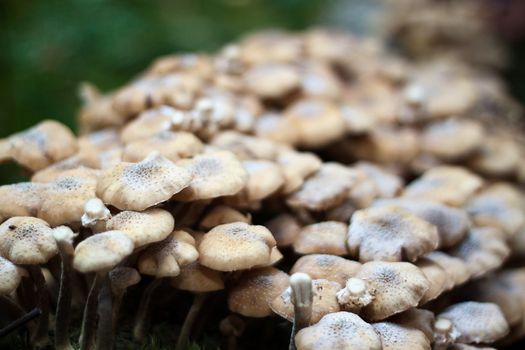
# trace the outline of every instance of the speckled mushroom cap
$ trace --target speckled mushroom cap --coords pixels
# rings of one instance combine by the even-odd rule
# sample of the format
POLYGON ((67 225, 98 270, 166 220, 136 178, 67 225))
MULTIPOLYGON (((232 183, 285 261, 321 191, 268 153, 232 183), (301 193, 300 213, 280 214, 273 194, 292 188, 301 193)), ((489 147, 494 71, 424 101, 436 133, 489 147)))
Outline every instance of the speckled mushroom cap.
POLYGON ((204 199, 209 199, 224 196, 233 195, 240 191, 245 185, 248 177, 246 172, 241 164, 231 152, 225 151, 218 151, 195 156, 191 159, 179 161, 179 165, 183 166, 191 174, 192 178, 187 188, 176 195, 176 200, 189 201, 204 199))
POLYGON ((221 272, 213 270, 201 265, 197 262, 192 263, 183 267, 179 275, 171 279, 172 286, 178 289, 199 293, 210 292, 224 289, 224 283, 221 272))
POLYGON ((485 137, 481 146, 481 149, 469 160, 468 165, 479 173, 487 175, 491 177, 504 177, 512 175, 516 170, 522 156, 520 154, 520 146, 513 140, 506 135, 490 135, 485 137))
POLYGON ((53 235, 53 231, 46 222, 40 219, 31 217, 14 217, 9 219, 0 225, 0 255, 6 258, 15 264, 27 265, 40 264, 45 263, 58 253, 58 249, 53 235))
POLYGON ((307 152, 299 152, 284 147, 278 150, 276 161, 280 166, 285 180, 281 193, 288 194, 298 189, 304 182, 306 178, 319 170, 322 164, 320 158, 315 154, 307 152))
POLYGON ((18 163, 32 171, 36 171, 44 168, 55 162, 66 158, 76 152, 78 146, 74 134, 66 127, 58 122, 50 120, 45 120, 33 127, 22 132, 13 135, 8 138, 9 147, 5 147, 8 156, 18 163))
POLYGON ((277 247, 286 247, 291 245, 296 239, 301 229, 301 225, 296 217, 288 213, 282 213, 272 219, 268 221, 264 224, 272 233, 277 243, 277 247))
POLYGON ((244 222, 250 225, 251 221, 250 213, 246 215, 242 213, 231 207, 224 205, 214 206, 200 221, 199 224, 200 228, 204 230, 209 230, 219 225, 236 222, 244 222))
POLYGON ((121 293, 131 286, 135 285, 139 283, 141 279, 140 273, 134 268, 122 266, 118 266, 113 269, 109 272, 109 276, 111 283, 111 288, 115 294, 121 293))
POLYGON ((110 270, 132 253, 134 248, 133 241, 125 233, 118 231, 106 231, 108 232, 99 233, 89 237, 82 241, 76 246, 73 261, 73 267, 80 272, 85 273, 110 270))
POLYGON ((287 202, 290 206, 298 208, 304 208, 316 211, 326 210, 335 207, 349 197, 350 190, 355 184, 357 177, 353 170, 337 163, 332 163, 328 162, 323 164, 319 170, 306 180, 302 186, 296 191, 289 195, 287 202))
MULTIPOLYGON (((336 295, 337 291, 341 289, 341 284, 323 279, 312 280, 313 297, 311 318, 310 319, 310 324, 317 323, 324 315, 340 311, 340 307, 337 301, 336 295)), ((273 300, 270 304, 271 309, 280 316, 290 321, 292 321, 294 317, 294 306, 292 300, 292 291, 290 286, 282 293, 273 300)))
POLYGON ((349 260, 338 256, 325 254, 313 254, 309 255, 306 255, 298 259, 290 271, 290 275, 300 271, 307 274, 313 279, 324 279, 336 282, 343 286, 345 285, 348 279, 356 275, 361 266, 361 264, 355 261, 349 260))
POLYGON ((439 238, 436 227, 417 216, 397 207, 391 206, 373 207, 355 212, 352 217, 348 232, 347 244, 351 255, 363 262, 375 260, 390 261, 400 261, 405 260, 414 261, 420 256, 432 251, 437 247, 439 238))
POLYGON ((179 115, 184 113, 168 106, 162 106, 157 108, 146 111, 142 113, 135 119, 129 123, 122 129, 121 136, 122 141, 126 144, 153 136, 164 131, 170 130, 172 124, 171 120, 179 115))
POLYGON ((345 131, 345 123, 341 114, 334 104, 326 100, 310 98, 306 98, 298 101, 289 106, 284 112, 284 118, 288 119, 294 123, 299 133, 298 145, 307 148, 318 148, 326 145, 342 137, 345 131))
POLYGON ((460 285, 466 282, 471 277, 471 273, 466 263, 462 259, 450 255, 441 251, 435 251, 425 255, 425 258, 433 261, 442 267, 449 275, 454 283, 454 287, 460 285))
POLYGON ((240 277, 238 282, 228 291, 228 304, 230 311, 249 317, 265 317, 273 314, 269 304, 285 290, 289 285, 289 276, 282 271, 272 267, 264 267, 244 272, 240 277))
POLYGON ((344 255, 348 253, 345 242, 348 226, 344 223, 333 221, 325 221, 303 227, 297 237, 293 244, 294 251, 299 254, 310 254, 317 253, 321 254, 344 255))
POLYGON ((403 350, 407 349, 420 350, 430 350, 431 346, 430 341, 423 332, 415 328, 411 328, 390 322, 381 322, 372 324, 374 330, 378 333, 381 338, 382 346, 382 350, 403 350))
POLYGON ((172 196, 188 186, 191 180, 191 174, 185 169, 176 165, 157 153, 153 153, 139 163, 131 163, 123 162, 103 172, 100 177, 97 186, 97 196, 105 202, 114 206, 122 210, 135 210, 140 211, 165 201, 169 200, 172 196))
POLYGON ((417 308, 412 308, 407 310, 388 319, 389 321, 409 328, 413 328, 422 331, 429 340, 432 340, 434 336, 434 327, 435 317, 433 312, 428 310, 417 308))
POLYGON ((166 239, 148 246, 144 252, 140 256, 138 262, 138 267, 140 272, 147 275, 152 275, 158 278, 167 277, 174 277, 179 274, 182 267, 194 262, 198 259, 199 254, 195 247, 195 239, 188 233, 182 230, 178 230, 169 235, 166 239))
POLYGON ((10 185, 6 185, 0 186, 0 198, 3 198, 0 202, 0 221, 3 221, 9 218, 17 216, 36 216, 39 207, 41 203, 41 195, 44 185, 30 182, 23 182, 10 185))
POLYGON ((204 266, 221 271, 233 271, 252 268, 252 267, 265 265, 270 262, 270 258, 271 250, 276 244, 275 240, 269 230, 263 226, 255 225, 250 225, 240 222, 221 225, 214 228, 205 235, 198 248, 200 256, 199 262, 204 266))
POLYGON ((374 297, 373 301, 362 309, 360 314, 367 319, 375 321, 384 319, 388 317, 406 310, 417 305, 426 292, 430 287, 430 283, 420 269, 411 263, 401 262, 384 262, 375 261, 364 263, 356 276, 366 282, 368 290, 372 292, 374 297))
POLYGON ((324 316, 317 324, 303 329, 298 332, 295 338, 295 342, 298 350, 322 350, 326 349, 341 350, 351 349, 360 350, 382 350, 381 339, 372 326, 364 321, 358 316, 352 313, 346 312, 336 312, 324 316))
POLYGON ((252 66, 244 75, 244 83, 247 89, 262 99, 279 99, 299 88, 300 80, 300 74, 296 67, 290 64, 272 63, 266 63, 252 66))
POLYGON ((380 198, 390 198, 396 196, 401 190, 403 186, 403 180, 398 176, 390 172, 383 168, 372 163, 361 161, 356 164, 356 169, 363 171, 374 184, 378 194, 380 198))
POLYGON ((509 331, 509 327, 499 307, 495 304, 490 303, 468 302, 462 302, 448 307, 441 313, 437 317, 437 319, 446 319, 451 321, 455 329, 459 332, 458 343, 474 344, 483 343, 491 343, 505 336, 509 331))
POLYGON ((399 207, 416 215, 433 225, 436 226, 439 237, 439 247, 450 247, 458 243, 465 235, 471 223, 468 215, 466 211, 462 209, 447 206, 438 202, 423 199, 409 198, 398 198, 394 199, 381 199, 374 202, 373 205, 378 207, 391 205, 399 207))
POLYGON ((407 185, 403 194, 404 197, 421 198, 436 201, 453 206, 461 206, 482 186, 482 179, 478 176, 461 167, 447 166, 439 166, 428 170, 419 178, 407 185))
POLYGON ((454 284, 454 280, 440 265, 433 261, 424 257, 419 259, 415 264, 423 273, 427 279, 430 283, 429 289, 425 293, 421 300, 420 299, 419 305, 423 305, 430 301, 435 299, 441 295, 444 292, 453 288, 454 284))
POLYGON ((442 159, 449 160, 456 160, 465 157, 469 155, 479 148, 484 140, 484 132, 482 126, 477 122, 472 120, 458 119, 453 118, 441 121, 437 121, 426 126, 422 133, 421 140, 422 150, 427 153, 442 159))
POLYGON ((270 140, 259 138, 234 131, 224 131, 214 136, 210 143, 211 145, 232 152, 239 160, 274 160, 277 153, 277 145, 270 140))
POLYGON ((467 210, 472 217, 475 224, 479 226, 492 226, 501 229, 509 236, 513 236, 525 223, 525 196, 518 189, 507 183, 497 183, 490 186, 474 197, 466 204, 467 210))
POLYGON ((107 230, 117 230, 122 232, 129 236, 134 243, 135 249, 151 243, 161 241, 167 237, 173 231, 175 222, 173 217, 168 211, 158 208, 152 208, 142 212, 124 211, 117 214, 108 220, 106 224, 107 230))
POLYGON ((97 182, 96 175, 87 173, 83 175, 59 177, 54 181, 45 186, 42 192, 42 201, 39 209, 37 213, 38 217, 46 221, 52 226, 56 226, 73 223, 79 223, 84 212, 84 207, 87 201, 96 196, 95 193, 97 182))
POLYGON ((510 254, 510 250, 503 238, 501 231, 488 227, 484 228, 475 228, 471 229, 463 241, 448 253, 463 260, 466 264, 472 277, 478 277, 483 275, 490 271, 494 270, 501 266, 506 259, 510 254))
POLYGON ((13 263, 6 259, 0 256, 0 296, 6 295, 10 293, 16 289, 20 283, 21 277, 17 267, 13 263))
POLYGON ((134 141, 126 145, 123 151, 122 157, 124 161, 131 162, 139 162, 145 158, 152 152, 157 151, 164 157, 174 162, 182 158, 187 158, 192 157, 199 153, 203 150, 203 144, 194 134, 186 132, 161 131, 151 137, 134 141))

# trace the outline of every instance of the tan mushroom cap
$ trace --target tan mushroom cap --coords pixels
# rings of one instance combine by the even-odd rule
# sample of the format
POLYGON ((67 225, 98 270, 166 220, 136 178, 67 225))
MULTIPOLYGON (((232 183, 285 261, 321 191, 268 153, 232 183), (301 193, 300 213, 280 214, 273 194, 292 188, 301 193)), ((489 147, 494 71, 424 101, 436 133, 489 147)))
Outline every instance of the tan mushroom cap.
POLYGON ((0 296, 9 294, 15 290, 18 286, 21 280, 21 276, 17 267, 13 263, 6 259, 0 256, 0 296))
POLYGON ((111 94, 106 95, 102 95, 98 89, 91 83, 81 83, 79 89, 79 94, 82 100, 83 104, 79 112, 79 118, 80 132, 83 133, 98 129, 119 126, 125 123, 126 119, 126 116, 122 115, 115 110, 112 103, 113 97, 111 94))
POLYGON ((157 108, 146 111, 140 114, 137 118, 130 122, 122 129, 121 136, 121 140, 126 144, 151 137, 157 134, 171 129, 172 125, 172 118, 180 117, 183 112, 168 106, 162 106, 157 108))
POLYGON ((363 264, 356 277, 365 281, 369 290, 373 292, 373 301, 362 309, 360 314, 367 319, 375 321, 384 319, 388 317, 406 310, 417 305, 426 292, 430 287, 430 283, 426 278, 421 270, 413 264, 404 262, 384 262, 374 261, 363 264))
POLYGON ((233 271, 252 268, 252 267, 265 265, 270 262, 270 258, 271 250, 276 244, 275 240, 269 230, 263 226, 255 225, 250 225, 240 222, 218 225, 206 234, 198 247, 200 256, 200 263, 205 266, 220 271, 233 271))
POLYGON ((501 231, 489 227, 485 228, 472 228, 463 241, 448 253, 463 260, 466 264, 472 277, 478 277, 483 275, 500 267, 510 254, 510 250, 502 237, 501 231))
POLYGON ((356 164, 356 168, 365 172, 369 179, 373 181, 378 194, 380 198, 388 198, 395 197, 401 190, 403 186, 403 180, 398 176, 379 166, 372 163, 361 161, 356 164))
POLYGON ((109 276, 111 283, 111 287, 114 293, 120 293, 125 290, 129 287, 135 285, 139 283, 141 279, 140 273, 136 269, 131 267, 120 266, 113 269, 109 272, 109 276))
POLYGON ((36 216, 41 203, 41 197, 44 186, 43 185, 29 182, 16 183, 16 184, 0 186, 0 198, 3 198, 0 202, 0 221, 4 221, 6 219, 17 216, 36 216))
POLYGON ((118 231, 109 231, 96 234, 85 239, 76 246, 73 261, 73 267, 80 272, 85 273, 110 270, 133 252, 134 247, 133 242, 125 233, 118 231))
POLYGON ((327 349, 340 350, 352 349, 353 350, 382 350, 381 339, 372 326, 364 321, 358 316, 352 313, 346 312, 331 313, 323 317, 317 324, 303 329, 298 332, 295 338, 295 342, 298 350, 323 350, 327 349))
POLYGON ((301 68, 301 92, 306 96, 325 98, 331 100, 337 100, 340 96, 343 88, 342 83, 333 68, 327 62, 318 62, 311 60, 309 60, 304 62, 301 68))
POLYGON ((447 206, 438 202, 424 199, 412 198, 398 198, 394 199, 381 199, 373 203, 373 206, 388 206, 392 205, 401 208, 414 214, 435 226, 436 226, 439 237, 439 247, 449 247, 453 246, 463 239, 471 223, 468 215, 466 211, 462 209, 447 206))
POLYGON ((249 224, 251 223, 251 218, 250 214, 244 214, 231 207, 224 205, 219 205, 213 207, 200 221, 199 225, 201 229, 205 230, 209 230, 215 227, 220 225, 225 224, 236 222, 243 222, 249 224))
POLYGON ((178 289, 199 293, 210 292, 224 289, 224 283, 221 272, 213 270, 201 265, 197 262, 192 263, 183 267, 179 275, 171 279, 172 286, 178 289))
POLYGON ((350 191, 355 184, 357 179, 355 171, 337 163, 332 163, 324 163, 318 171, 305 181, 303 185, 296 191, 289 195, 287 202, 290 206, 298 208, 304 208, 316 211, 326 210, 335 207, 349 197, 350 191))
POLYGON ((299 134, 298 145, 307 148, 318 148, 326 145, 342 137, 345 132, 345 123, 341 114, 334 104, 322 99, 306 98, 298 101, 289 106, 284 112, 284 118, 288 119, 295 124, 299 134))
POLYGON ((461 119, 447 119, 449 120, 439 121, 426 126, 422 134, 422 150, 436 157, 448 160, 454 160, 465 157, 472 153, 479 148, 484 140, 484 132, 482 126, 476 121, 461 119))
POLYGON ((347 234, 348 226, 344 223, 332 221, 325 221, 303 227, 293 244, 294 251, 299 254, 304 254, 321 253, 336 255, 345 255, 348 253, 345 240, 347 234))
POLYGON ((376 118, 368 112, 366 108, 350 103, 344 102, 341 106, 341 113, 346 125, 346 131, 350 134, 355 134, 357 135, 371 132, 378 122, 376 118))
POLYGON ((315 154, 307 152, 299 152, 285 148, 279 150, 276 160, 281 167, 281 170, 285 179, 283 187, 281 191, 285 194, 288 194, 298 189, 304 182, 306 178, 319 170, 322 164, 320 158, 315 154))
POLYGON ((467 204, 467 210, 472 217, 475 224, 479 226, 492 226, 503 230, 509 236, 513 236, 525 223, 525 196, 515 187, 506 183, 496 183, 487 188, 476 196, 471 199, 467 204))
MULTIPOLYGON (((340 311, 340 307, 337 301, 336 295, 337 291, 341 289, 341 285, 335 282, 322 279, 312 280, 313 297, 311 318, 310 319, 310 324, 317 323, 325 315, 340 311)), ((292 295, 291 287, 289 287, 272 301, 270 304, 271 309, 280 316, 290 321, 292 321, 294 317, 294 306, 291 299, 292 295)))
POLYGON ((497 350, 496 348, 483 346, 482 347, 478 346, 474 346, 466 344, 462 344, 456 343, 457 344, 452 344, 446 349, 449 350, 497 350))
POLYGON ((434 336, 434 327, 435 317, 433 312, 428 310, 416 308, 412 308, 401 313, 395 315, 389 319, 389 321, 410 328, 418 329, 423 332, 428 339, 432 340, 434 336))
POLYGON ((8 154, 13 160, 32 171, 36 171, 44 168, 52 164, 57 161, 67 158, 76 152, 78 146, 74 135, 67 127, 58 122, 50 120, 45 120, 31 128, 11 136, 7 140, 9 144, 8 154))
POLYGON ((123 151, 122 158, 124 161, 131 162, 138 162, 144 159, 152 152, 157 151, 164 157, 172 161, 176 161, 182 158, 189 158, 194 156, 203 150, 203 144, 193 133, 183 132, 162 131, 148 138, 136 140, 126 145, 123 151))
POLYGON ((485 138, 480 150, 469 162, 469 166, 481 173, 493 177, 502 177, 512 175, 517 169, 521 158, 520 147, 514 140, 506 135, 492 135, 485 138))
POLYGON ((292 245, 295 241, 301 229, 301 224, 298 219, 294 216, 288 213, 282 213, 271 219, 264 224, 272 233, 276 241, 278 247, 286 247, 292 245))
POLYGON ((461 259, 440 251, 435 251, 425 255, 425 258, 433 261, 442 267, 449 275, 454 282, 454 286, 460 285, 468 281, 471 276, 470 270, 465 262, 461 259))
POLYGON ((188 186, 191 180, 191 174, 185 169, 176 165, 170 161, 156 153, 152 153, 142 161, 138 163, 131 163, 123 162, 111 168, 106 170, 101 175, 97 187, 97 196, 105 202, 110 204, 122 210, 134 210, 141 211, 165 201, 169 200, 172 196, 188 186))
POLYGON ((308 274, 313 279, 324 279, 336 282, 343 286, 349 278, 354 277, 358 272, 361 266, 361 264, 355 261, 349 260, 338 256, 325 254, 313 254, 309 255, 305 255, 297 260, 290 271, 290 275, 299 272, 308 274))
POLYGON ((225 151, 218 151, 196 156, 190 160, 181 160, 178 164, 184 166, 187 170, 191 174, 192 178, 187 188, 177 194, 176 199, 183 201, 191 201, 203 199, 209 199, 236 194, 245 186, 248 176, 242 165, 231 152, 225 151))
POLYGON ((279 99, 299 88, 300 84, 300 74, 296 67, 290 64, 274 63, 265 63, 253 66, 247 71, 244 74, 244 83, 248 91, 263 99, 279 99))
POLYGON ((509 331, 509 327, 500 309, 497 305, 490 303, 466 302, 462 302, 449 307, 437 316, 438 319, 443 319, 450 320, 459 333, 457 340, 458 343, 474 344, 483 343, 491 343, 505 336, 509 331))
POLYGON ((390 322, 381 322, 372 324, 373 328, 381 336, 382 348, 384 350, 403 350, 407 349, 420 350, 430 350, 431 346, 430 341, 423 332, 415 328, 410 328, 390 322))
POLYGON ((443 267, 430 259, 425 259, 424 257, 419 259, 415 264, 423 273, 428 281, 430 282, 430 286, 425 293, 419 303, 419 305, 423 305, 430 301, 435 299, 439 297, 442 293, 453 288, 454 284, 453 278, 445 271, 443 267))
POLYGON ((232 152, 238 159, 247 160, 253 159, 270 160, 275 159, 277 152, 277 145, 272 141, 247 135, 234 131, 225 131, 215 135, 210 144, 219 148, 232 152))
POLYGON ((302 51, 302 43, 301 38, 297 35, 277 30, 265 30, 247 36, 240 41, 240 55, 241 61, 250 64, 256 64, 268 62, 293 62, 300 58, 302 51))
POLYGON ((299 137, 299 132, 296 128, 294 122, 276 113, 266 113, 257 118, 254 127, 254 134, 258 137, 289 145, 297 144, 299 137))
POLYGON ((26 265, 44 264, 59 252, 53 235, 53 231, 46 222, 40 219, 31 217, 12 217, 0 225, 0 255, 6 258, 15 264, 26 265))
POLYGON ((144 252, 139 256, 138 267, 140 272, 147 275, 151 275, 158 278, 167 277, 174 277, 180 274, 181 267, 194 263, 200 255, 195 247, 195 239, 188 233, 182 230, 178 230, 169 235, 166 239, 148 246, 144 252))
POLYGON ((46 183, 50 183, 55 181, 60 178, 69 177, 76 177, 91 178, 96 179, 100 173, 100 170, 80 165, 70 168, 64 163, 64 167, 56 166, 61 162, 58 162, 51 166, 37 172, 31 177, 31 182, 46 183))
POLYGON ((106 224, 107 230, 115 230, 123 232, 131 238, 134 243, 135 249, 155 242, 164 240, 173 231, 175 222, 173 217, 168 211, 158 208, 152 208, 142 212, 124 211, 117 214, 108 220, 106 224))
POLYGON ((419 257, 434 250, 437 246, 439 238, 436 227, 415 215, 396 207, 389 206, 385 207, 374 207, 355 212, 352 217, 348 232, 347 244, 351 255, 363 262, 375 260, 392 261, 400 261, 405 260, 414 261, 419 257))
POLYGON ((265 267, 244 272, 237 283, 228 291, 228 306, 231 311, 249 317, 265 317, 273 314, 269 304, 285 290, 289 285, 289 276, 284 272, 272 267, 265 267))
POLYGON ((426 171, 421 177, 406 186, 403 197, 422 198, 436 201, 453 206, 461 206, 482 186, 482 179, 478 176, 461 167, 447 166, 439 166, 426 171))

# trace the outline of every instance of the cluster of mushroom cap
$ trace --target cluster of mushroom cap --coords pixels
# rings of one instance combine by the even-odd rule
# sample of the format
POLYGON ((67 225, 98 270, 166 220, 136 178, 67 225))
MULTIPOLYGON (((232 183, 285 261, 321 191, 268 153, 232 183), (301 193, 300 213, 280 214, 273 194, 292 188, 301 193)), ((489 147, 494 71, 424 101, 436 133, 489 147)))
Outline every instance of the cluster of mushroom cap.
MULTIPOLYGON (((31 172, 31 181, 0 187, 0 293, 24 301, 16 293, 24 269, 33 264, 46 270, 54 256, 71 254, 74 273, 91 281, 93 274, 110 284, 114 300, 121 300, 125 289, 145 277, 151 282, 168 280, 173 288, 201 295, 225 290, 229 311, 244 318, 280 317, 292 321, 298 315, 290 276, 301 272, 311 277, 311 313, 295 337, 297 349, 466 349, 499 341, 509 333, 515 340, 525 333, 525 304, 518 294, 525 290, 520 271, 500 272, 509 257, 519 263, 525 253, 525 197, 518 184, 523 179, 524 160, 519 137, 500 120, 485 120, 487 97, 499 108, 509 108, 495 77, 455 62, 442 61, 416 65, 390 53, 376 41, 361 40, 344 33, 315 29, 302 34, 267 32, 251 35, 213 55, 173 55, 156 60, 138 79, 104 96, 88 85, 81 90, 86 101, 80 115, 81 136, 77 137, 58 122, 47 121, 0 141, 0 160, 13 160, 31 172), (507 281, 508 287, 495 288, 498 279, 507 281), (473 285, 479 293, 467 293, 473 285)), ((227 333, 240 334, 230 323, 232 316, 224 315, 227 333)))

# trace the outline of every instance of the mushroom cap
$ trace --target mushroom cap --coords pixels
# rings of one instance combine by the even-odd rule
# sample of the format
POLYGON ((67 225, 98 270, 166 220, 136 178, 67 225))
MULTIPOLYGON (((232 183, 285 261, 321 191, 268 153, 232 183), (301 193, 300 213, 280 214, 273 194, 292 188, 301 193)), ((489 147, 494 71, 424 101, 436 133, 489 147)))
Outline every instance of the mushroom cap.
POLYGON ((355 261, 349 260, 338 256, 325 254, 313 254, 309 255, 305 255, 297 260, 290 271, 291 275, 297 272, 307 273, 312 279, 324 279, 336 282, 343 286, 349 278, 354 277, 357 273, 361 266, 361 264, 355 261))
POLYGON ((232 197, 226 198, 227 202, 232 203, 249 203, 262 200, 274 194, 284 184, 285 180, 280 167, 274 162, 263 160, 245 160, 241 162, 243 167, 248 175, 248 178, 243 189, 232 197))
POLYGON ((192 176, 188 186, 175 197, 177 200, 190 201, 205 199, 210 199, 223 196, 233 195, 239 192, 245 186, 248 176, 242 165, 231 152, 225 151, 219 151, 195 156, 189 160, 181 160, 178 164, 184 166, 192 176))
POLYGON ((257 118, 254 128, 254 132, 256 136, 273 141, 289 145, 298 143, 299 133, 292 121, 282 117, 280 114, 269 112, 271 113, 265 113, 257 118))
POLYGON ((200 263, 205 266, 220 271, 233 271, 252 268, 252 267, 265 265, 270 262, 270 258, 271 250, 276 244, 275 240, 269 230, 263 226, 255 225, 251 225, 241 222, 236 222, 217 226, 210 231, 205 235, 198 248, 200 256, 200 263))
POLYGON ((224 131, 214 136, 210 143, 211 145, 232 152, 239 160, 274 160, 277 153, 277 145, 270 140, 265 139, 243 134, 235 131, 224 131))
POLYGON ((288 213, 282 213, 270 220, 263 225, 268 228, 272 233, 276 241, 278 247, 286 247, 292 245, 298 236, 301 229, 301 225, 298 219, 292 215, 288 213))
POLYGON ((242 274, 238 282, 228 291, 228 304, 230 311, 249 317, 265 317, 273 314, 269 304, 285 290, 289 284, 289 275, 273 267, 264 267, 247 271, 242 274))
POLYGON ((401 190, 403 186, 403 180, 398 176, 379 166, 372 163, 362 161, 357 163, 355 167, 360 170, 364 172, 374 183, 377 191, 380 198, 391 198, 396 196, 401 190))
POLYGON ((138 162, 144 159, 152 152, 158 151, 164 157, 174 162, 182 158, 187 158, 192 157, 201 152, 204 146, 200 140, 192 133, 180 131, 178 132, 166 131, 162 131, 148 138, 142 139, 131 142, 125 146, 122 157, 124 161, 131 162, 138 162))
POLYGON ((13 263, 6 259, 0 256, 0 296, 9 294, 15 290, 18 286, 21 280, 21 276, 19 272, 17 267, 13 263))
POLYGON ((469 161, 467 165, 480 173, 492 177, 504 177, 513 175, 517 169, 522 156, 520 153, 520 147, 513 139, 508 137, 506 133, 502 135, 490 135, 484 138, 481 148, 469 161))
MULTIPOLYGON (((324 315, 340 311, 340 307, 337 301, 336 295, 337 291, 341 289, 341 285, 335 282, 322 279, 312 280, 313 297, 311 318, 310 319, 310 324, 317 323, 324 315)), ((292 300, 292 291, 290 286, 270 303, 271 309, 280 316, 290 321, 292 321, 294 317, 294 306, 292 300)))
POLYGON ((437 316, 438 319, 446 319, 451 321, 454 327, 458 330, 460 334, 456 341, 459 343, 464 343, 468 344, 475 343, 491 343, 505 336, 509 331, 509 327, 505 318, 499 307, 495 304, 491 303, 467 302, 463 302, 450 306, 437 316))
POLYGON ((321 167, 322 163, 319 157, 313 153, 305 152, 299 152, 285 148, 279 150, 276 160, 281 167, 281 170, 285 181, 282 190, 283 194, 288 194, 298 189, 304 182, 307 177, 318 171, 321 167))
POLYGON ((219 205, 213 207, 200 221, 199 225, 201 229, 205 230, 209 230, 219 225, 235 222, 244 222, 250 225, 251 221, 251 218, 249 214, 246 215, 240 212, 235 209, 225 205, 219 205))
POLYGON ((178 230, 169 235, 166 239, 148 246, 144 252, 139 256, 138 267, 141 273, 154 276, 158 278, 167 277, 174 277, 180 274, 180 268, 198 260, 199 254, 195 247, 195 239, 188 233, 182 230, 178 230))
POLYGON ((332 208, 340 204, 349 197, 350 191, 355 184, 357 179, 355 171, 337 163, 328 162, 323 164, 319 170, 305 181, 303 185, 296 191, 290 194, 286 201, 292 207, 309 209, 315 211, 319 211, 332 208))
POLYGON ((432 340, 434 336, 434 327, 435 317, 433 312, 428 310, 416 308, 412 308, 401 313, 395 315, 389 319, 389 321, 410 328, 418 329, 424 333, 429 340, 432 340))
POLYGON ((298 70, 292 64, 272 63, 262 63, 264 64, 253 65, 248 71, 244 73, 244 83, 248 91, 263 99, 278 99, 283 97, 297 89, 300 83, 300 75, 298 70))
POLYGON ((110 204, 122 210, 134 210, 141 211, 165 201, 169 200, 172 196, 188 186, 191 180, 191 175, 188 171, 156 153, 152 153, 142 161, 138 163, 131 163, 123 162, 112 167, 106 170, 101 174, 97 187, 97 196, 105 202, 110 204))
POLYGON ((83 165, 79 163, 75 166, 69 167, 65 161, 71 160, 73 164, 72 157, 62 161, 54 164, 33 174, 31 178, 31 182, 46 183, 51 183, 56 181, 61 178, 72 177, 88 178, 92 179, 96 179, 100 173, 100 170, 91 168, 83 165))
POLYGON ((420 269, 411 263, 401 262, 387 262, 373 261, 363 264, 356 277, 366 281, 369 290, 373 291, 374 300, 362 309, 360 314, 367 319, 375 321, 384 319, 388 317, 406 310, 417 305, 426 292, 430 287, 430 283, 420 269))
POLYGON ((463 344, 455 343, 457 344, 452 344, 446 349, 449 350, 497 350, 496 348, 483 346, 483 347, 469 345, 467 344, 463 344))
POLYGON ((46 222, 40 219, 31 217, 12 217, 0 225, 0 255, 8 259, 15 264, 26 265, 44 264, 59 252, 53 235, 53 231, 46 222))
POLYGON ((0 198, 3 198, 0 202, 0 221, 4 221, 6 219, 17 216, 36 216, 38 210, 41 204, 41 196, 44 185, 30 182, 23 182, 10 185, 6 185, 0 186, 0 198))
POLYGON ((397 198, 395 199, 381 199, 374 202, 373 205, 379 207, 392 205, 403 209, 416 215, 431 224, 436 226, 439 237, 439 247, 450 247, 456 244, 463 239, 470 225, 470 220, 466 211, 459 208, 450 207, 435 201, 413 198, 397 198))
POLYGON ((294 251, 299 254, 304 254, 321 253, 336 255, 345 255, 348 253, 345 242, 348 226, 344 223, 333 221, 325 221, 303 227, 293 244, 294 251))
POLYGON ((139 140, 148 138, 160 133, 171 129, 172 123, 172 118, 178 117, 182 112, 168 106, 163 106, 146 111, 140 114, 137 118, 130 122, 122 129, 121 136, 121 140, 126 144, 139 140))
POLYGON ((430 259, 425 259, 424 257, 419 259, 415 264, 422 271, 426 278, 430 283, 429 289, 425 293, 421 300, 420 299, 419 305, 423 305, 430 301, 435 299, 441 295, 444 292, 453 288, 454 284, 453 278, 438 264, 430 259))
POLYGON ((430 350, 431 346, 430 341, 423 332, 415 328, 411 328, 390 322, 381 322, 372 324, 373 328, 381 336, 382 348, 384 350, 402 350, 406 349, 421 350, 430 350))
POLYGON ((135 249, 155 242, 164 240, 173 231, 175 222, 173 217, 168 211, 158 208, 151 208, 142 212, 127 211, 123 211, 110 218, 106 223, 107 230, 117 230, 123 232, 131 238, 134 243, 135 249))
POLYGON ((448 253, 463 260, 466 264, 472 277, 478 277, 483 275, 490 271, 494 270, 501 266, 510 254, 510 250, 502 237, 501 231, 489 227, 484 228, 475 228, 471 229, 463 241, 448 253))
POLYGON ((77 270, 83 273, 110 270, 133 252, 134 247, 132 239, 128 237, 125 233, 118 231, 109 231, 96 234, 85 239, 76 246, 73 261, 73 267, 77 270))
POLYGON ((322 350, 326 349, 341 350, 351 349, 354 350, 382 350, 381 340, 379 336, 371 325, 362 320, 359 316, 348 312, 335 312, 324 316, 317 324, 300 330, 295 337, 295 342, 298 350, 322 350))
POLYGON ((436 201, 453 206, 462 206, 482 185, 482 179, 478 176, 461 167, 449 166, 438 166, 427 171, 419 178, 408 184, 403 194, 404 197, 418 198, 422 198, 436 201))
POLYGON ((454 283, 454 287, 462 284, 469 280, 471 276, 471 272, 465 262, 461 259, 450 255, 441 251, 435 251, 425 255, 425 258, 433 261, 442 267, 449 275, 454 283))
POLYGON ((348 232, 347 244, 351 255, 357 257, 362 262, 375 260, 390 261, 400 261, 405 260, 414 261, 420 256, 432 251, 437 247, 439 239, 436 227, 415 215, 409 212, 394 206, 374 207, 355 212, 352 217, 348 232))
POLYGON ((216 291, 224 289, 224 283, 221 272, 213 270, 201 265, 197 261, 183 267, 179 275, 171 279, 172 286, 178 289, 199 293, 216 291))
POLYGON ((112 290, 115 294, 124 292, 128 287, 135 285, 139 283, 141 279, 140 273, 134 268, 122 266, 120 266, 113 269, 109 272, 109 276, 111 283, 112 290))

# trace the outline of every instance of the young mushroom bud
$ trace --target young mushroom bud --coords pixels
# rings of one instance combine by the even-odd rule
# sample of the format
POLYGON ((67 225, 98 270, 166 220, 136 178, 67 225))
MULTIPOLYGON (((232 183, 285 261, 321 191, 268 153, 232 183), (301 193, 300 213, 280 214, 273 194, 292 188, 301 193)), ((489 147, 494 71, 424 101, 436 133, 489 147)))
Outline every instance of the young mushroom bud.
POLYGON ((353 277, 348 279, 345 285, 345 288, 341 289, 337 294, 337 298, 338 302, 344 310, 356 313, 359 313, 362 308, 368 305, 372 302, 374 298, 366 284, 366 281, 355 277, 353 277))
POLYGON ((104 231, 106 221, 110 219, 111 215, 109 210, 99 198, 92 198, 87 201, 84 206, 84 213, 81 218, 82 226, 87 227, 93 228, 97 232, 104 231))

